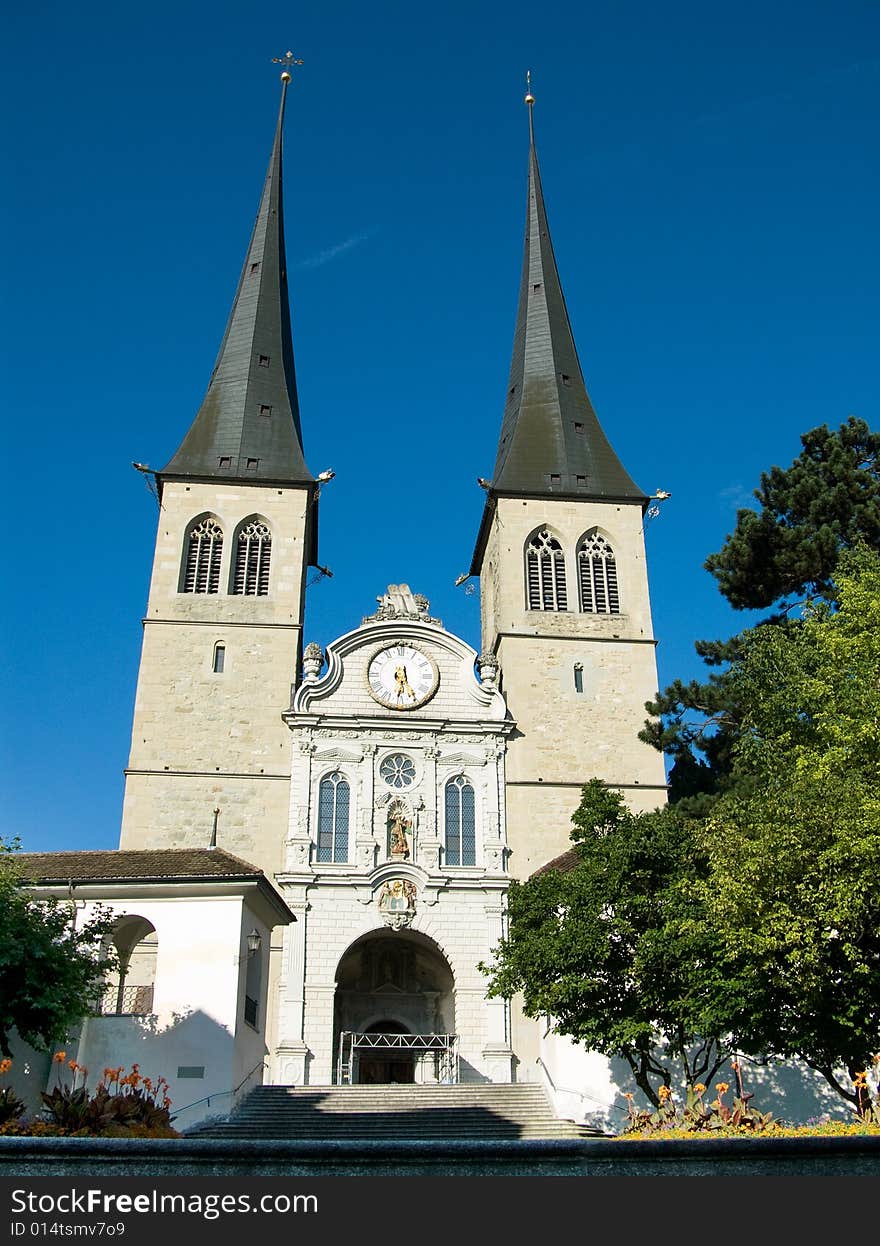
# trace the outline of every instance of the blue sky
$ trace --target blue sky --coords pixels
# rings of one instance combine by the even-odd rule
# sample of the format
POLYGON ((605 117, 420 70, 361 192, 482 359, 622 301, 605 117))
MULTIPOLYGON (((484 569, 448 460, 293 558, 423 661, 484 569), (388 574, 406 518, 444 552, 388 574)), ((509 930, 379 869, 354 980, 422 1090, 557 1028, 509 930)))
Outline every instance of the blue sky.
POLYGON ((162 466, 175 450, 204 395, 258 202, 278 101, 278 70, 270 61, 290 48, 304 60, 289 99, 285 140, 285 207, 296 361, 308 465, 338 473, 321 498, 320 560, 334 572, 308 590, 306 637, 325 643, 357 624, 389 582, 408 581, 452 630, 479 647, 479 599, 452 585, 468 567, 485 496, 474 481, 492 470, 506 384, 521 263, 528 146, 523 74, 531 68, 539 154, 554 243, 587 385, 602 423, 630 474, 646 490, 673 494, 646 532, 661 685, 702 672, 693 641, 729 635, 750 620, 727 607, 701 563, 720 546, 765 469, 796 457, 802 431, 857 415, 878 428, 880 6, 876 2, 796 3, 507 3, 260 5, 155 2, 150 7, 40 3, 7 16, 3 303, 7 557, 2 616, 2 836, 19 835, 28 850, 116 847, 157 507, 131 460, 162 466))

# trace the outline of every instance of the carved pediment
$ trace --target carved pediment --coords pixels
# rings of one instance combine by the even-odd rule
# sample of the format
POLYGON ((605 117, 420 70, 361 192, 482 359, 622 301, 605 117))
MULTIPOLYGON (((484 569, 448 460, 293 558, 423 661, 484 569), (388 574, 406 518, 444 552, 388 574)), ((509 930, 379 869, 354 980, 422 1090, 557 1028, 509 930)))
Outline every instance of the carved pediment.
POLYGON ((363 751, 357 752, 338 747, 334 748, 315 751, 314 758, 316 762, 339 762, 358 763, 363 760, 363 751))
POLYGON ((461 750, 451 753, 443 753, 438 759, 438 765, 461 766, 480 766, 485 765, 486 761, 485 753, 467 752, 461 750))

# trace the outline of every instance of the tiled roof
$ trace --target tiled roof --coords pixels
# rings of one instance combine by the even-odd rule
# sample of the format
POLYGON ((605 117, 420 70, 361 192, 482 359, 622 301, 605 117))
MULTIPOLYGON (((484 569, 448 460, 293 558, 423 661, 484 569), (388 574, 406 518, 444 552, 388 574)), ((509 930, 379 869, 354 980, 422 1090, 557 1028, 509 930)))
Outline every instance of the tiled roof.
POLYGON ((263 872, 250 863, 217 848, 183 848, 146 850, 98 850, 33 853, 16 853, 12 859, 21 867, 25 875, 34 882, 69 881, 106 881, 196 879, 237 879, 263 877, 263 872))
POLYGON ((576 848, 572 848, 532 872, 532 877, 554 870, 564 873, 568 872, 577 866, 580 859, 580 854, 576 848))

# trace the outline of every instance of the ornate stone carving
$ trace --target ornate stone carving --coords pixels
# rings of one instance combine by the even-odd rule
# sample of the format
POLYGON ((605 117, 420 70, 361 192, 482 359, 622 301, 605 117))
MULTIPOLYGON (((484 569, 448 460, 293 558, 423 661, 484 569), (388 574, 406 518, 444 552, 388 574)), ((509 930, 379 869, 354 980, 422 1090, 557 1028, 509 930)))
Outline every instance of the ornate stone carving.
POLYGON ((305 648, 303 656, 303 676, 305 682, 314 682, 318 679, 325 660, 325 654, 321 647, 315 642, 310 642, 305 648))
POLYGON ((410 856, 410 848, 408 834, 411 830, 412 822, 405 817, 405 810, 400 802, 396 802, 390 809, 387 821, 388 837, 388 854, 391 859, 404 860, 410 856))
POLYGON ((496 689, 496 684, 499 667, 497 659, 494 653, 490 651, 484 651, 480 656, 477 662, 478 669, 482 683, 487 689, 494 692, 496 689))
POLYGON ((416 887, 412 882, 400 878, 388 879, 383 885, 378 896, 378 909, 384 923, 396 930, 409 926, 415 914, 416 898, 416 887))
POLYGON ((428 599, 420 594, 413 594, 408 584, 390 584, 385 593, 377 597, 378 609, 373 615, 363 617, 363 623, 376 622, 399 619, 409 619, 442 626, 442 621, 429 615, 430 604, 428 599))

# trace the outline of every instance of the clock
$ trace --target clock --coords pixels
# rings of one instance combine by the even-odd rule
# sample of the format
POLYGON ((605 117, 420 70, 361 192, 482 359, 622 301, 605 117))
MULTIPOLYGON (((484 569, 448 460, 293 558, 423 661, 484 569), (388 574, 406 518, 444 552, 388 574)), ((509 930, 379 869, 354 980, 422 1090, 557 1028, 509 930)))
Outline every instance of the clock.
POLYGON ((381 648, 372 657, 367 668, 367 686, 371 696, 381 705, 396 710, 408 710, 418 708, 427 702, 435 694, 439 681, 439 674, 436 664, 428 654, 410 644, 400 643, 381 648))

